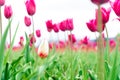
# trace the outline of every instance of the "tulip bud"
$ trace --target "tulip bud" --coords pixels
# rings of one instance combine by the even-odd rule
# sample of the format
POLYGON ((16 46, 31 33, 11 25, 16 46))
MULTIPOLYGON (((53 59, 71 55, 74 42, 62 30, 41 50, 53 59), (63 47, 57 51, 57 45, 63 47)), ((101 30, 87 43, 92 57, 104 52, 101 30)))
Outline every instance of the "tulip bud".
POLYGON ((11 18, 12 14, 13 14, 12 7, 10 6, 5 5, 4 10, 4 15, 7 19, 11 18))
POLYGON ((31 19, 29 17, 25 16, 24 18, 24 22, 27 27, 31 25, 31 19))
POLYGON ((35 14, 36 10, 36 5, 34 1, 35 0, 27 0, 25 4, 26 5, 27 13, 31 16, 33 16, 35 14))
POLYGON ((5 0, 0 0, 0 6, 3 6, 5 4, 5 0))
POLYGON ((100 5, 108 2, 110 0, 91 0, 91 2, 97 5, 100 5))
POLYGON ((42 58, 44 58, 48 56, 49 50, 49 45, 47 40, 45 39, 43 39, 40 44, 39 48, 38 49, 38 55, 42 58))
POLYGON ((39 37, 41 36, 41 34, 40 30, 36 30, 36 36, 39 37))

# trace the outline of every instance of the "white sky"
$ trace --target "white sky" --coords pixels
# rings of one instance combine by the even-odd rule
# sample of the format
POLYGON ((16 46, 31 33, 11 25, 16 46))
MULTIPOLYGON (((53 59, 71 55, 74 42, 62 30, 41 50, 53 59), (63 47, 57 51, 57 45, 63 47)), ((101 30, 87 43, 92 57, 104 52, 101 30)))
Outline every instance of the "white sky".
MULTIPOLYGON (((35 0, 37 9, 36 12, 37 13, 33 16, 34 18, 35 29, 40 29, 42 37, 40 38, 44 37, 49 38, 49 36, 53 38, 50 39, 56 39, 57 37, 57 35, 52 32, 51 34, 52 36, 47 32, 45 22, 46 21, 50 19, 54 20, 53 21, 53 23, 55 23, 59 22, 68 18, 73 18, 74 24, 74 30, 71 32, 74 33, 77 38, 77 39, 81 39, 85 36, 87 36, 91 39, 93 39, 95 38, 95 34, 89 31, 86 25, 86 21, 87 22, 91 19, 95 17, 95 9, 97 9, 97 7, 88 0, 35 0)), ((19 21, 20 24, 16 38, 15 43, 16 44, 18 43, 19 39, 20 36, 24 36, 24 32, 30 33, 29 28, 25 26, 24 21, 24 16, 28 15, 26 11, 25 3, 24 5, 25 0, 6 0, 6 4, 8 5, 9 4, 12 6, 14 15, 13 14, 12 30, 12 34, 13 36, 16 27, 19 21)), ((107 24, 108 31, 109 37, 113 37, 117 35, 118 32, 120 32, 120 22, 116 20, 113 21, 114 18, 118 18, 117 17, 113 11, 112 9, 110 19, 108 23, 107 24)), ((3 21, 3 28, 4 30, 7 24, 7 21, 3 15, 2 19, 3 21)), ((65 33, 61 32, 59 34, 60 37, 59 38, 64 40, 64 34, 65 33)), ((106 4, 102 6, 105 6, 106 8, 110 6, 109 4, 106 4)), ((3 8, 2 6, 2 10, 3 12, 3 8)), ((31 28, 32 30, 32 25, 31 28)), ((39 43, 39 38, 38 41, 39 43)), ((9 40, 9 37, 8 38, 9 40)))

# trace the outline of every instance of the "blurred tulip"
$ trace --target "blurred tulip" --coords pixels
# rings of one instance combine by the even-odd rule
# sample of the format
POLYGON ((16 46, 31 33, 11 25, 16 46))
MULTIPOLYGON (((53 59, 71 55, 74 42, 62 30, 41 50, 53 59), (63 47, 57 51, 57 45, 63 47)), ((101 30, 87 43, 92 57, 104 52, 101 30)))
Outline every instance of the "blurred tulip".
POLYGON ((86 35, 82 41, 83 44, 88 45, 89 41, 89 39, 86 35))
POLYGON ((76 42, 76 38, 74 34, 70 34, 68 35, 68 39, 71 43, 75 43, 76 42))
POLYGON ((43 39, 40 44, 38 50, 38 55, 42 58, 43 58, 47 57, 49 52, 49 48, 48 41, 45 39, 43 39))
POLYGON ((109 44, 111 48, 113 48, 117 45, 116 44, 115 40, 111 39, 110 41, 109 39, 109 44))
POLYGON ((63 21, 59 23, 59 27, 61 31, 66 31, 66 21, 63 21))
POLYGON ((120 6, 120 0, 115 0, 114 2, 110 2, 112 8, 117 16, 120 17, 120 8, 119 10, 120 6))
POLYGON ((86 23, 86 24, 88 28, 91 32, 96 32, 97 31, 96 20, 95 19, 91 19, 90 21, 86 23))
POLYGON ((91 0, 91 2, 97 5, 100 5, 108 2, 110 0, 91 0))
POLYGON ((54 24, 53 27, 54 32, 58 33, 59 31, 59 24, 54 24))
POLYGON ((33 34, 29 34, 30 42, 30 46, 32 46, 32 44, 36 42, 36 39, 34 35, 33 34))
POLYGON ((30 26, 31 24, 31 19, 29 17, 25 16, 24 18, 24 22, 26 26, 30 26))
POLYGON ((5 0, 0 0, 0 6, 3 6, 5 4, 5 0))
POLYGON ((27 13, 31 16, 33 16, 35 14, 36 10, 36 5, 34 0, 27 0, 25 3, 27 11, 27 13))
POLYGON ((4 15, 7 19, 11 18, 11 17, 13 13, 12 8, 9 4, 9 6, 5 5, 4 10, 4 15))
MULTIPOLYGON (((101 7, 102 19, 102 23, 104 24, 108 22, 111 10, 110 8, 106 9, 103 7, 101 7)), ((98 10, 96 10, 96 20, 98 17, 98 10)))
POLYGON ((37 30, 36 31, 36 36, 39 37, 41 36, 41 33, 39 29, 37 30))
POLYGON ((24 39, 22 35, 20 38, 19 44, 21 45, 19 46, 24 46, 24 39))
POLYGON ((47 22, 46 20, 46 25, 48 32, 52 32, 51 31, 53 28, 52 20, 48 20, 47 22))
POLYGON ((67 30, 72 31, 74 27, 73 24, 73 19, 67 19, 66 22, 66 26, 67 30))
MULTIPOLYGON (((100 32, 97 27, 97 23, 96 19, 91 19, 90 21, 86 23, 86 24, 88 28, 91 32, 97 32, 95 31, 100 32)), ((104 31, 105 25, 106 24, 102 24, 102 31, 104 31)))

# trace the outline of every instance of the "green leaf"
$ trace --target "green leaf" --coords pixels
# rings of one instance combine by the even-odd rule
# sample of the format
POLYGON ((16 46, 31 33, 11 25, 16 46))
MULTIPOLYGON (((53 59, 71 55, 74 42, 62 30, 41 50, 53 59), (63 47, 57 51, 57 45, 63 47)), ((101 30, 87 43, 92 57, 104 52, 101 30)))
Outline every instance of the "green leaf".
POLYGON ((4 33, 0 42, 0 80, 1 78, 3 65, 4 55, 5 50, 4 47, 5 49, 5 44, 7 36, 8 31, 10 27, 12 21, 11 20, 8 24, 6 29, 4 33))

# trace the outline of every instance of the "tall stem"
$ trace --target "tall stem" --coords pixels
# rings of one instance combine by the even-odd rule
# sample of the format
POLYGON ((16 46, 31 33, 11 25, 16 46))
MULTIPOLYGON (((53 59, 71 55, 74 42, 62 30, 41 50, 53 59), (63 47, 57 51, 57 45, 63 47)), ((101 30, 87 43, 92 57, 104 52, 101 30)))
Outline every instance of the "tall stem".
POLYGON ((2 37, 2 17, 1 10, 1 6, 0 9, 0 41, 2 37))
POLYGON ((98 78, 100 80, 104 80, 104 49, 102 35, 102 18, 101 14, 100 5, 98 5, 98 15, 97 13, 98 17, 98 21, 97 19, 98 22, 97 27, 98 25, 98 30, 100 34, 99 38, 98 39, 98 74, 97 72, 98 78))
MULTIPOLYGON (((10 26, 9 30, 10 42, 10 46, 11 44, 11 28, 10 26)), ((10 20, 9 19, 9 21, 10 21, 10 20)))
POLYGON ((33 32, 33 36, 34 34, 34 20, 32 15, 32 20, 33 32))

